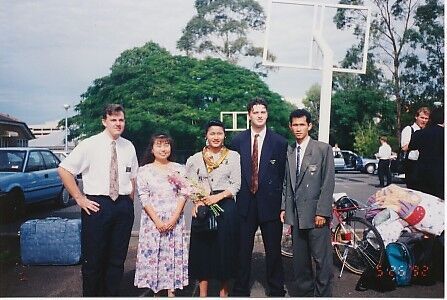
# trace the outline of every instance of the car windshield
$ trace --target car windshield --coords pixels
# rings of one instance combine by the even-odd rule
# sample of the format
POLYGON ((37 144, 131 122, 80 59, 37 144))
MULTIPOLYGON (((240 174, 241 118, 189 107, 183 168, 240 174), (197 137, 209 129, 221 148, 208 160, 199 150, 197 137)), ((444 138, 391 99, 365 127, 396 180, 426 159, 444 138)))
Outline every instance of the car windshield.
POLYGON ((22 170, 26 154, 26 151, 14 150, 0 150, 0 171, 3 172, 21 172, 22 170))

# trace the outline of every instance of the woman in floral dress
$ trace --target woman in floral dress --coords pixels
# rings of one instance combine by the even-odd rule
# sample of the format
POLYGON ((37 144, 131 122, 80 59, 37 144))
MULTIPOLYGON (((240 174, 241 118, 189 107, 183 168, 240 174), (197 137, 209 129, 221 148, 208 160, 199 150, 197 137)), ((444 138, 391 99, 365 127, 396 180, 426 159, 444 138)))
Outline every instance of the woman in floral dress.
POLYGON ((179 164, 171 161, 173 140, 166 134, 152 135, 146 155, 149 163, 139 168, 137 179, 138 194, 143 207, 141 219, 135 276, 134 285, 140 288, 150 288, 155 294, 162 290, 167 290, 169 297, 175 296, 175 289, 181 289, 188 284, 188 252, 183 211, 186 200, 179 189, 179 184, 184 174, 184 168, 179 164))

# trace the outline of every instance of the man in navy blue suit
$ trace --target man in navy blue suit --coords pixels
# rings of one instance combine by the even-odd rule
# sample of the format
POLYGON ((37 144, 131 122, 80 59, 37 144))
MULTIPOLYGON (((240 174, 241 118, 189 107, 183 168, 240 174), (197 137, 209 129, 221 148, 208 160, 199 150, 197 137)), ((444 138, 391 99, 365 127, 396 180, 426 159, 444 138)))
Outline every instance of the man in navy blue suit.
POLYGON ((250 296, 250 289, 249 285, 251 268, 251 262, 255 233, 260 226, 265 250, 268 291, 268 296, 285 296, 284 279, 281 254, 282 223, 279 218, 281 207, 283 181, 284 177, 287 146, 287 140, 266 127, 266 122, 268 117, 267 104, 263 99, 256 98, 247 105, 248 114, 251 124, 251 128, 242 132, 233 138, 231 148, 240 154, 241 162, 241 173, 242 177, 240 190, 236 198, 237 211, 239 216, 239 269, 233 290, 233 296, 250 296))

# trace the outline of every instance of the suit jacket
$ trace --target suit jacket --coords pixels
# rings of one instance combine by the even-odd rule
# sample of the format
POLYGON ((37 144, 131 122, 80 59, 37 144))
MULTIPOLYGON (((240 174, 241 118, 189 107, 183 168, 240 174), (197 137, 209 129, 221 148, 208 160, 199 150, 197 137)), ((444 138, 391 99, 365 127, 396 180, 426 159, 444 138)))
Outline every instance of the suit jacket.
POLYGON ((267 128, 261 152, 258 175, 258 192, 254 195, 250 192, 252 168, 251 165, 251 130, 249 129, 242 132, 233 138, 231 145, 231 149, 239 153, 241 161, 241 187, 236 198, 237 212, 245 218, 248 214, 250 200, 251 201, 257 200, 258 214, 259 222, 264 222, 278 219, 281 207, 282 187, 284 176, 287 146, 287 140, 283 137, 275 133, 267 128))
POLYGON ((335 175, 334 160, 332 148, 328 144, 310 139, 304 154, 298 178, 296 181, 296 143, 292 146, 288 146, 285 176, 283 186, 283 192, 281 209, 286 211, 285 219, 285 223, 304 229, 314 228, 314 220, 316 215, 323 216, 330 219, 332 216, 332 209, 333 195, 335 183, 335 175))

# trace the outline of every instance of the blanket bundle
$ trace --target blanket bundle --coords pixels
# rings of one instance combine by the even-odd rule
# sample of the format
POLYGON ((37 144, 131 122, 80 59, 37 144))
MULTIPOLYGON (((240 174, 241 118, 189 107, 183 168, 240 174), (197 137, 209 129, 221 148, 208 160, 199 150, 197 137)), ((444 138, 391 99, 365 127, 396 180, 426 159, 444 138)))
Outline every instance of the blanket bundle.
POLYGON ((413 190, 400 187, 396 185, 392 184, 378 191, 368 198, 368 205, 373 208, 367 212, 366 218, 370 220, 382 236, 386 247, 388 243, 397 241, 403 229, 404 230, 416 230, 435 235, 440 235, 444 229, 444 201, 432 195, 413 190))

